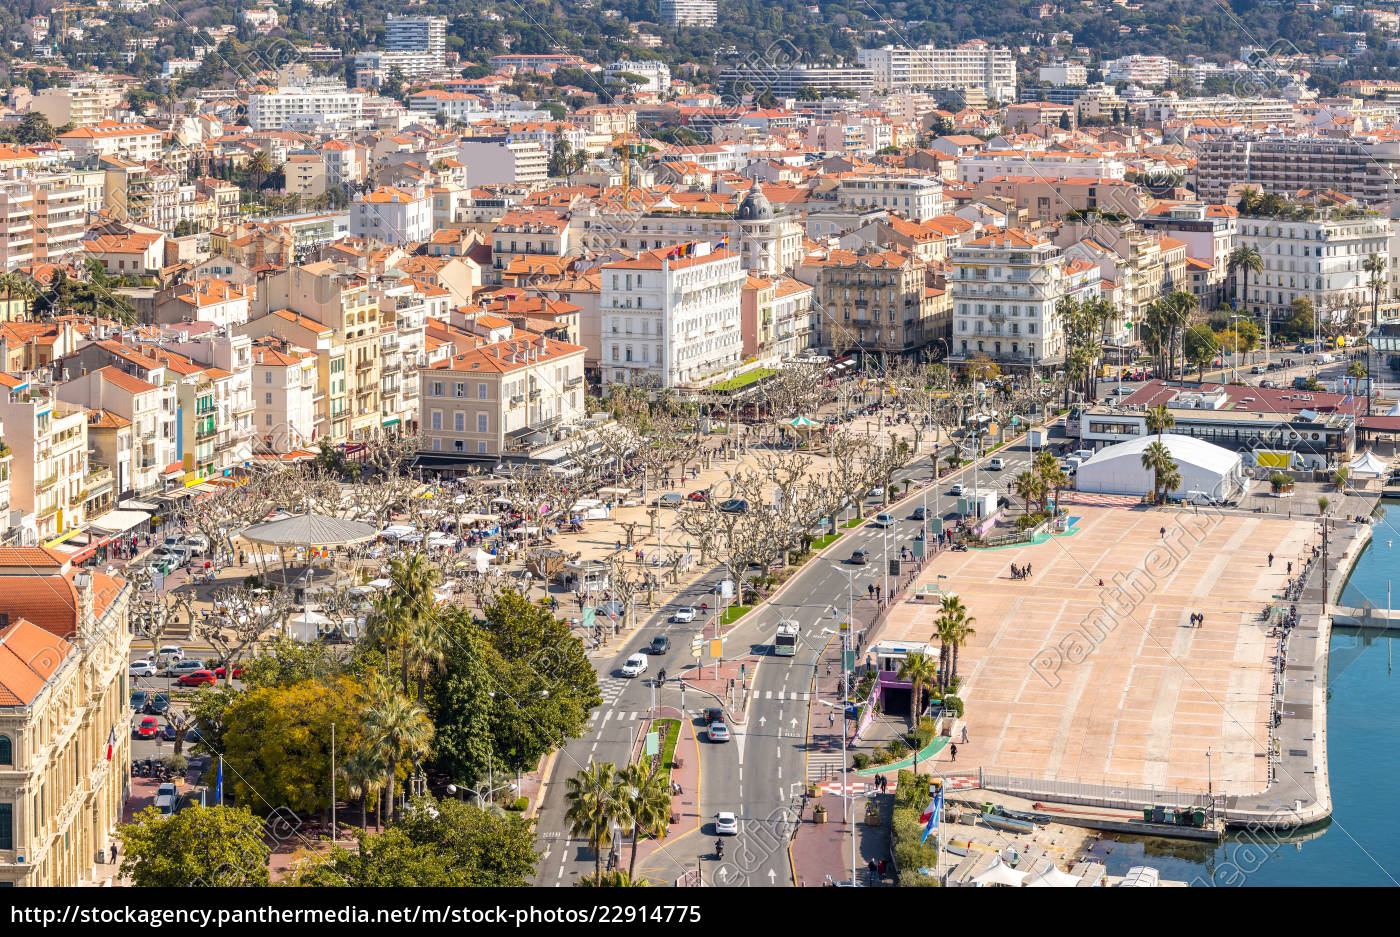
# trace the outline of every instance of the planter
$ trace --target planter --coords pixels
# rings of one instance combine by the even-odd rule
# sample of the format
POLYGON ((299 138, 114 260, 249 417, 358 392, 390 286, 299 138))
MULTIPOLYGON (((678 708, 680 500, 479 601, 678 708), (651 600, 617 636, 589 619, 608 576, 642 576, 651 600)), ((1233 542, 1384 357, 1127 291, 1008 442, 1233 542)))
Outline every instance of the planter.
POLYGON ((822 824, 827 822, 827 811, 825 806, 818 804, 813 811, 813 822, 815 823, 822 824))

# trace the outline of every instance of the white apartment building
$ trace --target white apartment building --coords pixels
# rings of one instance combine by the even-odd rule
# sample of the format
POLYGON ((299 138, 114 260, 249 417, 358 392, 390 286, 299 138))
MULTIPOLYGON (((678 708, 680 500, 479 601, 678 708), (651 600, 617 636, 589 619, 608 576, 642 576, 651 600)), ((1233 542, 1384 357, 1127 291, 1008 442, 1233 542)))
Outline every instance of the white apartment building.
POLYGON ((415 52, 422 51, 436 54, 441 57, 446 52, 446 35, 447 19, 443 17, 423 16, 402 16, 390 14, 385 21, 385 48, 390 51, 415 52))
POLYGON ((109 120, 104 120, 90 126, 80 127, 59 136, 60 142, 70 148, 79 159, 97 156, 114 156, 137 162, 155 160, 160 157, 162 150, 162 135, 159 131, 141 123, 125 123, 109 120))
POLYGON ((481 186, 494 184, 531 185, 547 181, 549 155, 539 143, 532 141, 479 140, 465 139, 458 144, 458 160, 467 165, 467 183, 472 186, 481 186))
POLYGON ((1006 370, 1028 370, 1064 362, 1064 338, 1056 312, 1057 303, 1066 298, 1085 300, 1101 295, 1101 275, 1098 265, 1070 257, 1051 241, 1018 229, 1000 230, 950 250, 949 261, 955 272, 948 282, 953 304, 953 332, 949 360, 964 363, 983 354, 1006 370))
POLYGON ((278 91, 250 95, 248 102, 248 122, 253 131, 283 130, 284 126, 295 119, 310 119, 325 123, 361 120, 364 116, 364 93, 357 89, 349 89, 342 85, 328 83, 323 85, 300 87, 279 87, 278 91))
POLYGON ((876 208, 899 213, 916 222, 921 222, 943 214, 943 186, 939 180, 920 176, 891 174, 851 176, 842 179, 837 192, 837 202, 844 207, 859 209, 876 208))
POLYGON ((367 194, 356 194, 350 208, 350 230, 353 237, 378 239, 391 244, 402 245, 411 241, 425 241, 431 236, 433 228, 432 199, 421 189, 403 189, 385 186, 367 194))
POLYGON ((56 128, 70 123, 79 128, 95 125, 106 118, 109 106, 106 95, 92 88, 72 87, 68 88, 49 88, 38 91, 30 101, 30 110, 41 113, 56 128))
POLYGON ((859 63, 872 71, 876 86, 879 90, 902 92, 938 88, 981 91, 995 101, 1010 102, 1016 100, 1016 67, 1013 53, 1007 49, 992 49, 979 40, 951 48, 886 46, 882 48, 858 50, 859 63))
MULTIPOLYGON (((1275 321, 1289 318, 1293 300, 1308 299, 1319 316, 1354 310, 1363 321, 1369 320, 1372 296, 1369 284, 1371 275, 1361 265, 1374 253, 1389 264, 1390 220, 1382 215, 1368 213, 1355 218, 1334 220, 1284 221, 1268 218, 1241 217, 1238 222, 1238 244, 1256 249, 1264 263, 1263 271, 1247 275, 1247 297, 1240 291, 1249 312, 1257 316, 1269 315, 1275 321)), ((1380 302, 1387 302, 1384 288, 1380 302)))
MULTIPOLYGON (((174 384, 153 383, 109 365, 84 374, 72 375, 70 380, 56 387, 55 394, 63 401, 93 410, 106 409, 130 421, 137 450, 132 456, 132 487, 137 493, 164 490, 165 470, 176 462, 179 455, 176 444, 176 389, 174 384)), ((147 375, 163 380, 167 371, 161 366, 147 375)))
POLYGON ((10 507, 33 517, 33 527, 22 534, 23 542, 50 542, 63 533, 80 528, 84 524, 85 479, 88 474, 87 414, 83 407, 37 395, 9 402, 0 402, 0 419, 5 431, 5 441, 12 449, 10 507))
POLYGON ((671 75, 668 67, 664 62, 647 60, 621 60, 605 66, 605 76, 608 81, 624 73, 632 74, 649 79, 646 85, 632 86, 637 90, 665 95, 669 91, 671 75))
POLYGON ((636 258, 605 264, 601 269, 601 370, 604 381, 665 387, 695 386, 728 376, 742 363, 741 293, 746 277, 738 252, 713 249, 708 242, 646 251, 636 258), (690 256, 674 256, 690 249, 690 256))
POLYGON ((1041 66, 1039 70, 1039 80, 1059 86, 1081 87, 1087 85, 1088 81, 1087 67, 1083 64, 1075 63, 1059 63, 1054 65, 1041 66))
POLYGON ((7 170, 3 175, 11 178, 0 177, 0 269, 9 270, 32 263, 35 257, 34 197, 31 188, 21 172, 7 170))
POLYGON ((717 22, 717 0, 659 0, 659 14, 661 21, 675 27, 690 27, 713 28, 717 22))
POLYGON ((1070 152, 1045 152, 993 151, 966 155, 958 160, 957 169, 960 182, 972 184, 1003 176, 1031 176, 1045 181, 1074 178, 1124 179, 1127 167, 1122 160, 1114 157, 1070 152))
POLYGON ((316 397, 319 392, 315 353, 270 337, 255 343, 251 350, 251 393, 254 410, 252 421, 258 450, 282 453, 311 446, 316 440, 316 397))
POLYGON ((1178 68, 1175 62, 1166 57, 1134 54, 1103 62, 1102 71, 1106 82, 1126 81, 1146 86, 1160 86, 1166 84, 1178 68))

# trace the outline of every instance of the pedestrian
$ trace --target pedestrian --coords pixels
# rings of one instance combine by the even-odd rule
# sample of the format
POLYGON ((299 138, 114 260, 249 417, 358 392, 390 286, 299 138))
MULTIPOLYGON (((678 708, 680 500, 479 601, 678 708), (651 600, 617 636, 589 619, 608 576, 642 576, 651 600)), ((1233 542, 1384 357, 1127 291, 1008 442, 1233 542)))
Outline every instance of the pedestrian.
POLYGON ((956 743, 950 745, 950 751, 951 761, 954 762, 956 761, 957 749, 956 743))
POLYGON ((877 867, 879 878, 883 883, 886 873, 886 862, 883 858, 879 860, 877 867))
POLYGON ((869 872, 872 880, 873 881, 878 869, 877 863, 875 859, 871 858, 868 863, 869 872))
POLYGON ((1291 576, 1293 566, 1293 562, 1289 561, 1287 564, 1287 575, 1291 576))
POLYGON ((1268 566, 1271 568, 1274 556, 1270 551, 1267 556, 1268 566))
POLYGON ((835 717, 834 710, 829 712, 829 726, 834 727, 835 717))
POLYGON ((963 725, 961 732, 961 743, 966 744, 969 739, 966 725, 963 725))
POLYGON ((1164 539, 1165 535, 1165 528, 1164 526, 1160 528, 1160 534, 1163 539, 1164 539))
POLYGON ((110 847, 110 864, 115 864, 117 859, 118 851, 118 846, 113 842, 110 847))

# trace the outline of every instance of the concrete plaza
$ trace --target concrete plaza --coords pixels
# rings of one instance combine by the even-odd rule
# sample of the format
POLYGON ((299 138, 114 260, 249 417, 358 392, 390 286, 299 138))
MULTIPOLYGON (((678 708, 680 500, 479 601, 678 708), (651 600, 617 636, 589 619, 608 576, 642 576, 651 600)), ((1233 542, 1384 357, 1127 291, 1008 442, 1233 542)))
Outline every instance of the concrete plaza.
MULTIPOLYGON (((1259 613, 1284 587, 1290 560, 1296 572, 1318 538, 1314 520, 1266 515, 1073 506, 1073 531, 1036 544, 941 554, 925 570, 920 583, 957 593, 975 620, 976 635, 961 650, 958 668, 964 682, 969 742, 959 744, 956 765, 945 748, 934 771, 960 773, 981 769, 1059 781, 1159 787, 1222 794, 1256 793, 1267 786, 1273 641, 1259 613), (1031 578, 1012 580, 1012 564, 1031 567, 1031 578), (1192 613, 1205 615, 1202 626, 1192 627, 1192 613)), ((905 601, 893 609, 879 639, 932 640, 938 605, 934 596, 928 602, 905 601)))

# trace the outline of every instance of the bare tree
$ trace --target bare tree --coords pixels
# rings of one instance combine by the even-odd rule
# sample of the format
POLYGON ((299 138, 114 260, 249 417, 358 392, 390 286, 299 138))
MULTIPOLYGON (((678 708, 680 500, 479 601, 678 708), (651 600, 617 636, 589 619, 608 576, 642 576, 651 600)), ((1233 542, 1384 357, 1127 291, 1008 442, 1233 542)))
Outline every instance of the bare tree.
POLYGON ((217 651, 225 666, 225 683, 231 679, 234 667, 243 660, 248 648, 271 633, 286 635, 286 626, 295 608, 286 594, 280 590, 253 588, 238 584, 216 590, 213 595, 216 613, 195 624, 193 631, 217 651))

